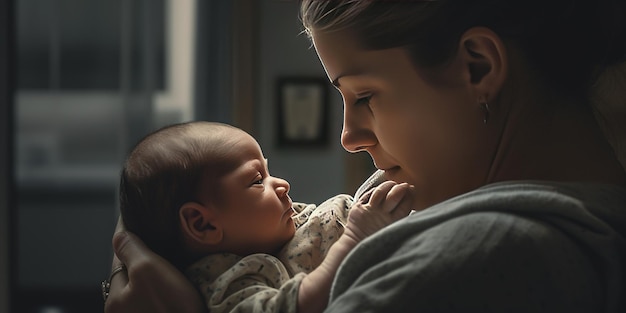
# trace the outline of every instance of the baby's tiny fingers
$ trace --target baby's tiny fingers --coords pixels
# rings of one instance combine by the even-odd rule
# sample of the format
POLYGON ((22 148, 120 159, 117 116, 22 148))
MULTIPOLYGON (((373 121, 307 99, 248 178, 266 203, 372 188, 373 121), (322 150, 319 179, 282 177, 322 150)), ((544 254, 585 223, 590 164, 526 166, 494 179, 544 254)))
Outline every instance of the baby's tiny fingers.
POLYGON ((388 192, 385 200, 382 205, 382 210, 387 213, 390 213, 396 209, 396 208, 405 197, 409 186, 407 183, 402 183, 392 187, 390 191, 388 192))
POLYGON ((370 199, 372 194, 375 189, 371 189, 369 190, 361 195, 361 196, 358 200, 358 202, 363 204, 368 203, 370 199))
POLYGON ((398 204, 391 213, 394 219, 399 219, 407 216, 415 207, 414 203, 415 199, 415 189, 413 185, 408 185, 405 191, 404 196, 398 204))
POLYGON ((372 193, 368 202, 369 205, 377 208, 381 206, 384 200, 385 201, 386 200, 388 192, 396 185, 396 183, 392 181, 385 181, 376 187, 372 193))

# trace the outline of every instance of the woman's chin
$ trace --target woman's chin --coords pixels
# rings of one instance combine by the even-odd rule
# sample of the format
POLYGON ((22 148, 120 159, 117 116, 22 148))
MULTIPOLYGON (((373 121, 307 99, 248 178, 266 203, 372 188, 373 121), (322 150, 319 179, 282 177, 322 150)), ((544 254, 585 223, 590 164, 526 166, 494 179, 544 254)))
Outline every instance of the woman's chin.
POLYGON ((399 183, 405 182, 406 181, 402 179, 402 175, 401 168, 399 167, 394 167, 387 169, 383 170, 384 172, 383 177, 387 180, 393 181, 399 183))

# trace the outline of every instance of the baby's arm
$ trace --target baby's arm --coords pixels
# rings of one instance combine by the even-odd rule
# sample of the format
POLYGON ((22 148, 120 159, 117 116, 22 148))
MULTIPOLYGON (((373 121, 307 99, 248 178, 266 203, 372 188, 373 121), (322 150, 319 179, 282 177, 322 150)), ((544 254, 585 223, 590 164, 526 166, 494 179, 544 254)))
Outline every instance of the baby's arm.
POLYGON ((347 254, 362 240, 388 225, 408 215, 413 206, 414 188, 406 183, 398 184, 389 181, 383 183, 359 199, 352 207, 348 216, 348 222, 343 234, 331 247, 322 264, 304 278, 299 288, 298 301, 298 312, 322 312, 327 305, 332 282, 339 266, 347 254))

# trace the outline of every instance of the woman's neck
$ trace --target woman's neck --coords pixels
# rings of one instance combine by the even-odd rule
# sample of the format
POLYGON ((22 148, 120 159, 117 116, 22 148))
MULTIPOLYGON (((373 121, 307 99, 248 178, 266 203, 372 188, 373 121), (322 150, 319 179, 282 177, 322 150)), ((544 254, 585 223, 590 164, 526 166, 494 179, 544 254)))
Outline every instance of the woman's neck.
POLYGON ((515 180, 586 181, 626 185, 626 176, 624 169, 618 161, 611 147, 605 138, 588 104, 583 101, 584 97, 568 97, 546 96, 547 91, 528 91, 523 96, 509 102, 508 112, 501 126, 502 134, 500 142, 497 148, 488 182, 515 180))

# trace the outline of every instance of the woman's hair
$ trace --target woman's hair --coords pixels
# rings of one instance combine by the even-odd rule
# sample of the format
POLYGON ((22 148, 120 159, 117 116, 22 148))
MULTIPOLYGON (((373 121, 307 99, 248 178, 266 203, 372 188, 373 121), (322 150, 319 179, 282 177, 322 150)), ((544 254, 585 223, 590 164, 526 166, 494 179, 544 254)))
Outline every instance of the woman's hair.
POLYGON ((374 50, 407 46, 417 66, 425 67, 441 65, 446 62, 457 49, 460 36, 471 27, 482 26, 489 28, 505 39, 516 43, 543 74, 558 79, 553 83, 576 84, 586 83, 596 65, 612 64, 623 58, 626 53, 626 1, 622 0, 555 0, 540 2, 497 0, 374 1, 370 0, 302 0, 300 16, 306 32, 348 30, 364 48, 374 50))
POLYGON ((377 50, 400 47, 407 48, 417 68, 433 68, 444 65, 456 51, 461 35, 470 28, 477 26, 487 27, 500 36, 505 42, 514 44, 526 56, 546 85, 559 92, 590 97, 599 120, 616 151, 622 155, 621 162, 626 165, 624 153, 617 147, 624 138, 624 129, 618 131, 612 126, 602 124, 616 118, 615 111, 606 113, 606 109, 616 110, 623 124, 626 114, 626 0, 554 0, 537 2, 506 0, 407 0, 401 1, 379 0, 301 0, 300 16, 306 33, 345 31, 350 35, 365 49, 377 50), (600 103, 597 97, 599 93, 603 98, 600 103))
POLYGON ((120 209, 125 227, 130 231, 136 234, 154 251, 170 261, 179 268, 186 267, 189 256, 182 243, 182 237, 179 220, 179 209, 186 202, 200 202, 198 196, 200 192, 213 192, 208 195, 211 201, 219 201, 219 187, 217 183, 220 177, 232 169, 228 156, 231 146, 225 131, 240 130, 229 125, 205 122, 192 122, 166 126, 144 137, 135 147, 125 162, 121 174, 119 190, 120 209))

